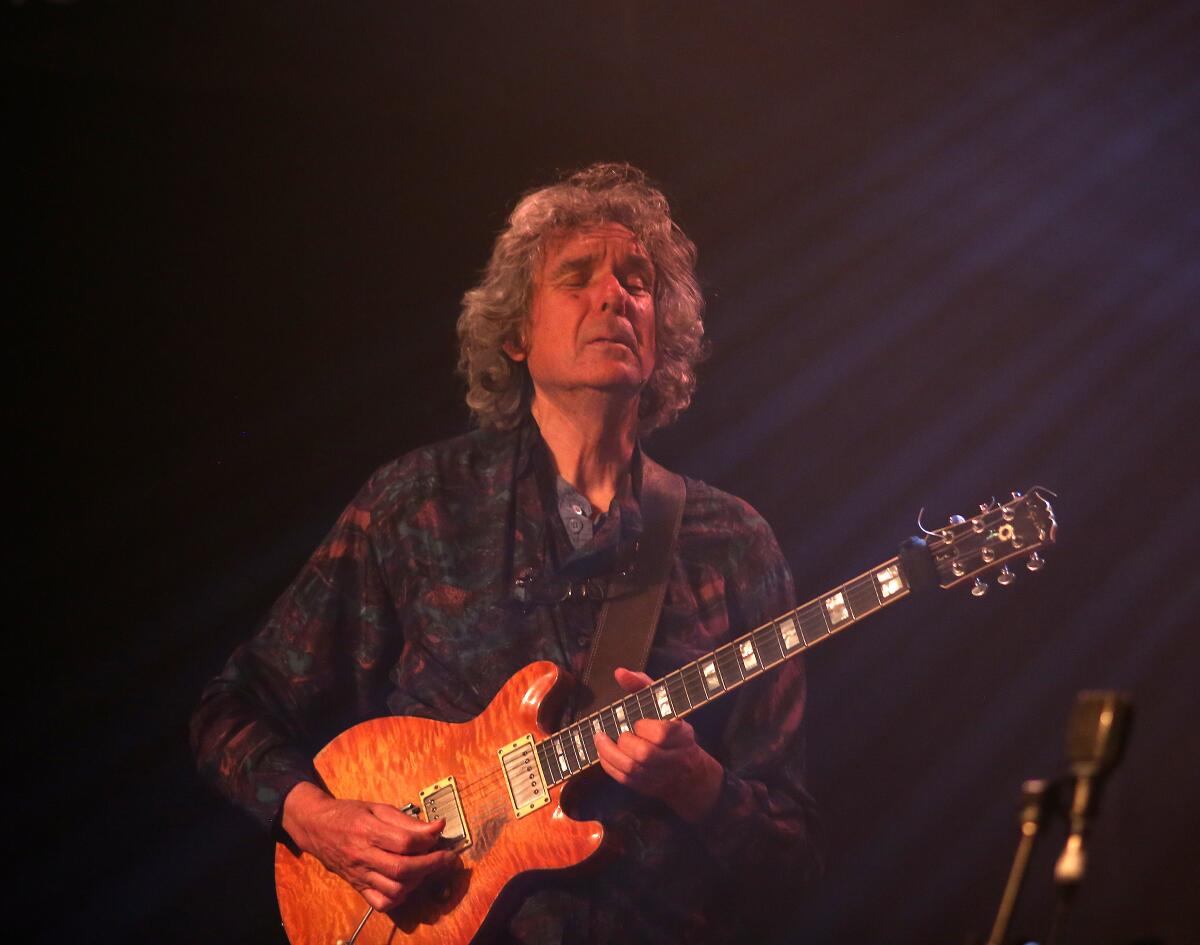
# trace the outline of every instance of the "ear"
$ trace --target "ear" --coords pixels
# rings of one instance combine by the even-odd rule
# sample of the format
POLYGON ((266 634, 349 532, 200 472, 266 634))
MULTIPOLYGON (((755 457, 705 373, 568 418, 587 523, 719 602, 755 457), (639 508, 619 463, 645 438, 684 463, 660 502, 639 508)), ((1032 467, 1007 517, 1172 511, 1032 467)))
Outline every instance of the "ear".
POLYGON ((505 341, 501 346, 506 355, 512 360, 517 362, 521 362, 527 359, 527 352, 515 342, 505 341))

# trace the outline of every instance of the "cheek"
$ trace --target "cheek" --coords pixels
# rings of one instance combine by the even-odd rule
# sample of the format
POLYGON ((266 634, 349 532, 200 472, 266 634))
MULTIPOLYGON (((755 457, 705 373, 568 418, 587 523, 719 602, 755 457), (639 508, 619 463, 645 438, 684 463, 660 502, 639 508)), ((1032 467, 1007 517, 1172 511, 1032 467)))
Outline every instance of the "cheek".
POLYGON ((652 357, 656 355, 659 324, 656 312, 652 309, 646 316, 646 327, 644 337, 646 342, 645 346, 648 352, 652 357))

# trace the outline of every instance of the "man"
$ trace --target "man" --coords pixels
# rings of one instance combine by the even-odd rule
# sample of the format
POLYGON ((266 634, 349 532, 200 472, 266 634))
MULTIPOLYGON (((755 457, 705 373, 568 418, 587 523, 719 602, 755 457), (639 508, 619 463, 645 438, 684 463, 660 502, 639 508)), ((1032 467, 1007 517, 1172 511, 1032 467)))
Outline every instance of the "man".
MULTIPOLYGON (((578 677, 589 655, 598 607, 596 591, 638 548, 642 467, 639 437, 672 420, 690 402, 703 335, 694 246, 671 219, 666 198, 629 165, 600 164, 525 196, 497 240, 483 281, 465 295, 459 323, 460 361, 478 431, 409 454, 375 473, 252 640, 238 649, 204 694, 192 726, 199 766, 230 798, 346 879, 374 909, 387 910, 454 865, 456 854, 438 845, 442 822, 422 823, 386 804, 333 799, 317 783, 309 759, 325 742, 359 720, 390 713, 460 722, 477 715, 513 672, 535 659, 551 660, 578 677)), ((798 732, 805 691, 801 666, 794 660, 685 721, 643 720, 617 740, 596 736, 603 778, 579 813, 605 820, 614 856, 602 867, 569 872, 539 885, 521 902, 501 934, 516 942, 735 942, 790 902, 810 860, 798 732)), ((791 578, 769 528, 748 504, 690 479, 663 609, 644 674, 618 669, 615 680, 630 692, 791 607, 791 578)))

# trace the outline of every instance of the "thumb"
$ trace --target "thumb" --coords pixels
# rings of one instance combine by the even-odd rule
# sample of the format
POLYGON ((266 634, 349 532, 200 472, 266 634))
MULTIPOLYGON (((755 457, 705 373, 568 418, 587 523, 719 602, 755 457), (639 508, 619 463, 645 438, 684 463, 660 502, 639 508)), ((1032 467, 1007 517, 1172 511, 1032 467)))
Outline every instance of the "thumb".
POLYGON ((395 807, 384 803, 371 804, 371 812, 380 820, 391 825, 400 826, 406 829, 418 831, 439 832, 444 825, 444 820, 439 819, 431 822, 427 822, 402 811, 395 807))
POLYGON ((653 681, 650 676, 642 672, 632 671, 619 666, 614 671, 614 680, 627 692, 633 692, 650 685, 653 681))

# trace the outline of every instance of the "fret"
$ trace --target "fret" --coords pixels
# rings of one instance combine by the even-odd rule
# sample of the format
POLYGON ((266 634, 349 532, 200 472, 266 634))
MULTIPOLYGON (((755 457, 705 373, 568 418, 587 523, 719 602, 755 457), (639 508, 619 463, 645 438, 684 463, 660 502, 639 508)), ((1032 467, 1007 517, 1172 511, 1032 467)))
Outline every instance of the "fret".
POLYGON ((632 698, 636 704, 636 713, 630 712, 631 724, 639 719, 658 719, 659 716, 651 688, 644 688, 628 698, 632 698))
POLYGON ((595 733, 603 731, 599 715, 598 713, 591 716, 586 720, 586 726, 585 743, 589 746, 590 752, 598 758, 598 752, 595 746, 595 733))
POLYGON ((784 652, 788 653, 802 649, 804 645, 804 639, 795 611, 780 619, 778 623, 778 630, 780 637, 780 644, 784 652))
POLYGON ((693 707, 685 685, 682 672, 676 671, 665 677, 663 681, 667 688, 673 706, 680 706, 682 712, 686 712, 693 707))
POLYGON ((592 757, 584 740, 584 734, 586 730, 583 725, 578 723, 569 727, 569 732, 578 757, 582 759, 582 766, 585 767, 595 762, 596 759, 592 757))
POLYGON ((617 718, 614 712, 614 707, 610 706, 600 710, 598 714, 600 727, 606 735, 615 741, 619 736, 621 732, 617 718))
POLYGON ((813 603, 796 612, 801 624, 806 645, 812 645, 828 636, 831 629, 823 607, 818 603, 813 603))
POLYGON ((823 599, 823 611, 831 631, 838 629, 842 625, 852 621, 853 617, 844 589, 840 588, 823 599))
POLYGON ((615 741, 619 735, 630 730, 631 726, 623 701, 618 701, 612 705, 611 709, 614 719, 617 735, 613 736, 615 741))
POLYGON ((643 713, 643 708, 640 702, 639 693, 635 693, 622 697, 616 704, 623 709, 626 723, 631 730, 637 721, 645 717, 643 713))
POLYGON ((582 769, 583 765, 576 753, 574 745, 568 733, 560 733, 559 737, 571 774, 577 773, 582 769))
POLYGON ((874 578, 881 603, 899 594, 907 589, 903 573, 897 561, 893 559, 891 563, 875 571, 874 578))
POLYGON ((705 704, 709 698, 705 687, 702 673, 699 662, 692 662, 683 667, 680 672, 688 699, 690 705, 694 707, 705 704))
POLYGON ((706 696, 711 699, 726 689, 717 666, 715 654, 702 659, 700 665, 706 696))
POLYGON ((537 756, 543 772, 549 785, 554 785, 565 779, 560 777, 556 765, 552 763, 552 752, 549 747, 548 743, 548 739, 537 744, 536 748, 537 756))
POLYGON ((743 678, 748 678, 763 671, 753 639, 753 633, 737 641, 736 650, 739 660, 739 671, 743 674, 743 678))
POLYGON ((878 609, 880 605, 876 593, 873 579, 869 576, 855 581, 846 587, 846 598, 851 607, 854 619, 860 619, 878 609))
POLYGON ((662 682, 654 685, 651 690, 654 698, 654 705, 659 718, 673 718, 677 714, 666 683, 662 682))
POLYGON ((874 576, 868 576, 865 580, 869 583, 872 591, 875 602, 877 608, 883 606, 883 599, 881 595, 881 589, 876 577, 874 576))
POLYGON ((743 677, 740 669, 738 657, 732 645, 726 645, 714 651, 716 665, 723 682, 723 688, 727 690, 736 686, 741 682, 743 677))
POLYGON ((556 735, 550 739, 551 747, 552 764, 556 766, 555 769, 556 777, 560 777, 565 780, 572 773, 564 752, 561 738, 556 735))
POLYGON ((784 657, 779 628, 773 623, 754 632, 753 636, 764 668, 772 667, 781 661, 784 657))

